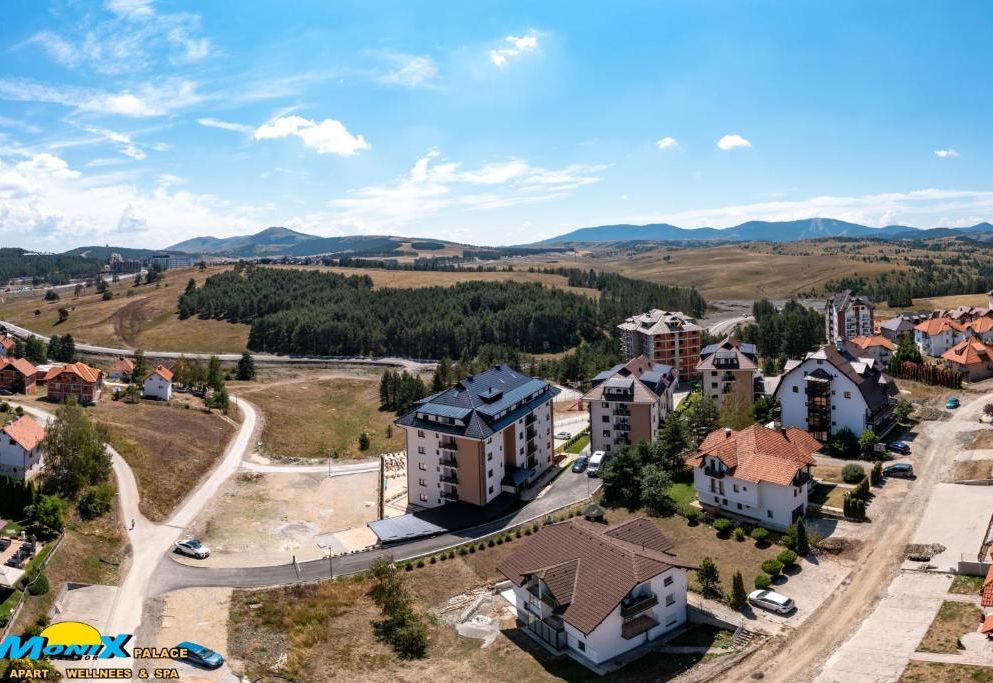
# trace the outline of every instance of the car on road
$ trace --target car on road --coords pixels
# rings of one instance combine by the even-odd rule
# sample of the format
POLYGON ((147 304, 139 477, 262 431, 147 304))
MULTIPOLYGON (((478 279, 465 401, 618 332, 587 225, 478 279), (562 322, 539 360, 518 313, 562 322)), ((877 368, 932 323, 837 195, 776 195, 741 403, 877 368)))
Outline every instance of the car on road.
POLYGON ((589 458, 584 455, 580 455, 574 462, 572 466, 572 472, 577 473, 583 472, 586 468, 589 462, 589 458))
POLYGON ((775 591, 769 590, 757 590, 752 592, 748 596, 748 601, 751 605, 780 614, 787 614, 795 609, 795 604, 792 599, 775 591))
POLYGON ((187 650, 186 662, 187 661, 196 666, 209 669, 216 669, 223 665, 225 657, 201 644, 185 641, 178 644, 177 648, 187 650))
POLYGON ((902 441, 894 441, 887 444, 887 450, 904 455, 909 455, 911 452, 910 446, 902 441))
POLYGON ((555 434, 555 438, 561 440, 567 440, 572 437, 571 433, 567 431, 562 431, 555 434))
POLYGON ((914 479, 915 477, 913 466, 908 463, 896 463, 883 468, 882 472, 885 477, 914 479))
POLYGON ((956 397, 951 397, 946 400, 945 407, 947 409, 956 409, 960 407, 960 400, 956 397))
POLYGON ((206 559, 210 554, 210 550, 195 538, 190 537, 177 541, 175 544, 176 551, 182 554, 198 559, 206 559))
POLYGON ((605 463, 607 457, 605 451, 595 451, 590 458, 586 472, 588 477, 595 477, 599 476, 599 471, 605 463))

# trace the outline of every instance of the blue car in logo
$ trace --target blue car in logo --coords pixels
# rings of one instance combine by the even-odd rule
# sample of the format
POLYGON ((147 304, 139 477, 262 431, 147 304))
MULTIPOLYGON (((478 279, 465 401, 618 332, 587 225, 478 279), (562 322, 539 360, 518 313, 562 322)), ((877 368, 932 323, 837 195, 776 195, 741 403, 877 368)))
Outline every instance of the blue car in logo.
POLYGON ((223 665, 224 659, 222 655, 202 645, 187 641, 178 644, 177 648, 186 649, 188 654, 187 659, 193 665, 208 669, 216 669, 223 665))

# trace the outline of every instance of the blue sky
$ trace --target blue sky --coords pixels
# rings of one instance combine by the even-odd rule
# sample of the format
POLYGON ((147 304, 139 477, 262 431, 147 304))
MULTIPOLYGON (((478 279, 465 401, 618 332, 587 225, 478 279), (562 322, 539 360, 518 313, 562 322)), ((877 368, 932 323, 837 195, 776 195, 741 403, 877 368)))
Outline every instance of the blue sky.
POLYGON ((590 224, 665 222, 689 227, 734 225, 746 220, 832 217, 871 224, 966 225, 993 218, 991 106, 989 39, 993 9, 988 3, 787 2, 473 2, 469 3, 271 2, 70 1, 5 3, 0 38, 0 243, 55 251, 84 243, 161 247, 195 235, 228 236, 282 224, 319 235, 390 234, 439 237, 477 244, 526 243, 590 224))

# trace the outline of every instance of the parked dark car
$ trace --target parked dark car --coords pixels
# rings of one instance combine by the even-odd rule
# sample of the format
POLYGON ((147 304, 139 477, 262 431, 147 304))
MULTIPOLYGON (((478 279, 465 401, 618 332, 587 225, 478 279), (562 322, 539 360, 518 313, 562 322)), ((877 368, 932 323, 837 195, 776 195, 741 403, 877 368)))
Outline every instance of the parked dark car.
POLYGON ((572 466, 572 472, 577 473, 583 472, 586 468, 589 461, 588 457, 584 455, 580 455, 574 462, 572 466))
POLYGON ((218 669, 224 662, 223 656, 202 645, 187 641, 178 644, 177 648, 186 649, 188 654, 187 661, 196 666, 209 669, 218 669))
POLYGON ((915 478, 914 470, 912 465, 908 463, 897 463, 885 467, 882 471, 885 477, 900 478, 912 479, 915 478))
POLYGON ((911 452, 910 446, 902 441, 892 441, 887 446, 887 450, 904 455, 909 455, 911 452))

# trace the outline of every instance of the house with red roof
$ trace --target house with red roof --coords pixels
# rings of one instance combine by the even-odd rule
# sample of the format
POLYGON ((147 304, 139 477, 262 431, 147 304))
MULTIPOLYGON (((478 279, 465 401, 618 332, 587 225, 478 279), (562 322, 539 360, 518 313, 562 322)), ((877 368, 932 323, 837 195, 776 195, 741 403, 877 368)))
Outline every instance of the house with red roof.
POLYGON ((129 381, 135 365, 131 359, 122 356, 117 358, 111 366, 108 373, 108 379, 115 381, 129 381))
POLYGON ((158 365, 148 373, 143 381, 142 388, 142 397, 147 399, 162 400, 167 401, 171 399, 173 374, 169 369, 162 365, 158 365))
POLYGON ((882 335, 878 334, 872 335, 864 335, 853 338, 849 341, 856 349, 855 355, 859 357, 869 357, 873 358, 884 367, 888 366, 891 358, 897 347, 893 341, 882 335))
POLYGON ((36 380, 38 371, 30 362, 23 358, 6 357, 0 357, 0 388, 14 393, 35 394, 36 380))
POLYGON ((521 542, 496 568, 511 581, 518 621, 523 631, 556 652, 565 654, 592 668, 651 642, 685 624, 687 620, 687 572, 697 567, 672 555, 673 544, 649 519, 640 517, 613 527, 577 519, 546 526, 521 542))
POLYGON ((43 461, 42 443, 45 437, 45 429, 29 416, 25 415, 4 425, 0 431, 0 474, 22 480, 31 479, 41 471, 43 461))
POLYGON ((748 519, 759 525, 782 531, 806 513, 812 468, 816 464, 813 455, 821 449, 820 443, 806 431, 797 428, 771 429, 761 425, 753 425, 740 431, 728 429, 717 430, 708 434, 696 451, 690 454, 686 461, 693 469, 695 490, 701 506, 705 509, 748 519))
POLYGON ((947 350, 962 340, 966 333, 964 324, 947 317, 938 317, 923 321, 914 327, 914 340, 921 354, 925 356, 939 357, 947 350))
POLYGON ((949 368, 961 374, 965 381, 978 381, 993 376, 993 347, 987 344, 979 338, 970 336, 944 352, 941 357, 949 368))
POLYGON ((0 338, 0 358, 11 356, 16 346, 16 339, 4 333, 0 338))
POLYGON ((70 397, 75 398, 80 404, 85 405, 98 403, 102 396, 104 377, 104 372, 80 362, 51 368, 43 379, 47 385, 47 395, 49 399, 58 402, 63 402, 70 397))

